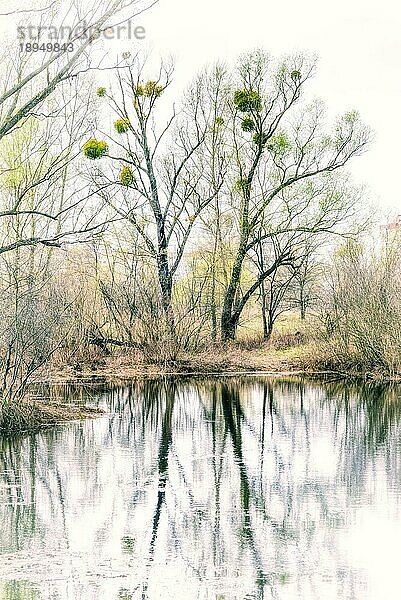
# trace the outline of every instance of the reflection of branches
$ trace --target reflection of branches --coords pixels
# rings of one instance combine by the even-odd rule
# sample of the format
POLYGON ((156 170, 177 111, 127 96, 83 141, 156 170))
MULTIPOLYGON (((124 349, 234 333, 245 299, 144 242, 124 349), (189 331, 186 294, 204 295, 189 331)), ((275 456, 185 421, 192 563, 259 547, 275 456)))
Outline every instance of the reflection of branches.
POLYGON ((236 392, 230 394, 228 386, 222 384, 221 397, 224 417, 226 426, 232 438, 233 448, 240 474, 240 480, 241 484, 240 493, 243 517, 243 534, 251 550, 256 570, 256 583, 260 594, 260 598, 263 599, 263 590, 266 578, 263 568, 263 561, 256 543, 252 525, 250 510, 251 487, 249 483, 246 466, 243 457, 241 427, 242 410, 238 393, 236 392))
POLYGON ((147 597, 147 592, 149 581, 149 574, 154 557, 155 547, 160 521, 162 508, 165 501, 166 487, 168 479, 168 469, 169 453, 172 440, 172 420, 175 396, 173 388, 173 393, 166 395, 166 404, 163 416, 158 457, 158 484, 157 501, 153 517, 150 544, 149 542, 148 563, 148 575, 143 586, 142 595, 143 600, 147 597))
MULTIPOLYGON (((110 597, 131 598, 140 590, 143 598, 151 597, 153 586, 173 585, 163 568, 182 581, 193 576, 194 586, 218 594, 225 577, 232 582, 238 597, 283 598, 283 584, 289 580, 302 598, 308 585, 308 597, 319 598, 319 579, 315 567, 321 556, 329 554, 333 564, 333 582, 340 578, 341 556, 335 542, 335 529, 342 526, 354 494, 360 495, 371 471, 376 468, 375 458, 385 450, 388 473, 397 473, 400 414, 397 388, 351 385, 271 379, 180 380, 166 379, 134 381, 127 385, 64 385, 36 388, 37 395, 84 403, 88 398, 110 411, 111 417, 77 424, 0 445, 1 469, 11 484, 13 475, 20 473, 26 505, 12 507, 0 506, 2 525, 0 552, 23 550, 33 545, 48 548, 61 544, 68 556, 89 546, 98 557, 122 556, 129 574, 123 590, 110 597), (334 454, 333 472, 320 474, 316 459, 316 442, 323 439, 334 454), (85 522, 85 543, 76 534, 85 522), (121 540, 121 547, 112 547, 110 539, 121 540)), ((347 592, 355 586, 355 598, 359 592, 357 575, 353 572, 341 577, 347 592)))

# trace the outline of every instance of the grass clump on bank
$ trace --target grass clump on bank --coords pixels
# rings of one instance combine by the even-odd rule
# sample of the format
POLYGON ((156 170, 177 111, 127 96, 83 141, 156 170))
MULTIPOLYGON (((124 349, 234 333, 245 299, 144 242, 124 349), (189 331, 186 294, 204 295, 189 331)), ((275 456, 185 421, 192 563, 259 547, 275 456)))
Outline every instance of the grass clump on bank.
POLYGON ((104 413, 100 409, 64 404, 46 403, 42 401, 36 401, 28 398, 18 402, 9 404, 0 408, 0 433, 7 435, 12 435, 25 432, 33 433, 45 428, 66 422, 89 418, 94 418, 104 413))

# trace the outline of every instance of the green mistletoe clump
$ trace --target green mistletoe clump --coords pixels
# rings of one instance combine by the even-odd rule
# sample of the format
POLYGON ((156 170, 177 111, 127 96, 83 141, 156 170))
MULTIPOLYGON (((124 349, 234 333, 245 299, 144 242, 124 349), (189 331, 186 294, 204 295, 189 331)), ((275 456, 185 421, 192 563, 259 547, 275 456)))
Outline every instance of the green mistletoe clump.
POLYGON ((96 92, 97 94, 97 96, 101 97, 105 96, 106 92, 106 88, 104 87, 99 87, 96 92))
POLYGON ((255 124, 252 118, 250 117, 245 117, 242 121, 241 126, 242 130, 246 132, 252 132, 255 128, 255 124))
POLYGON ((234 94, 234 104, 240 112, 260 112, 262 108, 262 100, 260 95, 257 91, 247 90, 237 90, 234 94))
POLYGON ((134 91, 134 93, 135 97, 139 97, 144 95, 144 87, 140 84, 136 86, 133 91, 134 91))
POLYGON ((135 176, 133 172, 129 166, 124 166, 126 167, 123 167, 120 173, 120 181, 122 185, 127 187, 131 185, 136 181, 135 176))
POLYGON ((253 135, 253 140, 256 145, 261 146, 265 146, 268 140, 268 134, 264 132, 260 133, 255 133, 254 137, 253 135))
POLYGON ((293 70, 290 74, 291 78, 293 81, 298 83, 301 79, 301 72, 298 70, 293 70))
POLYGON ((91 138, 85 143, 83 147, 83 152, 86 157, 92 160, 99 159, 105 155, 108 151, 108 146, 106 142, 97 140, 95 138, 91 138))
POLYGON ((149 98, 156 98, 160 96, 164 90, 164 88, 162 85, 158 85, 156 81, 149 81, 145 84, 138 84, 133 90, 135 98, 145 96, 149 98))
POLYGON ((291 143, 285 131, 280 131, 270 139, 269 150, 271 150, 274 154, 279 155, 283 155, 287 153, 291 148, 291 143))
POLYGON ((127 118, 123 118, 116 121, 115 120, 114 126, 117 133, 121 134, 125 133, 129 130, 130 126, 130 120, 127 118))
POLYGON ((162 93, 164 89, 162 85, 158 85, 157 82, 151 81, 149 81, 145 84, 144 89, 144 95, 148 97, 159 97, 162 93))

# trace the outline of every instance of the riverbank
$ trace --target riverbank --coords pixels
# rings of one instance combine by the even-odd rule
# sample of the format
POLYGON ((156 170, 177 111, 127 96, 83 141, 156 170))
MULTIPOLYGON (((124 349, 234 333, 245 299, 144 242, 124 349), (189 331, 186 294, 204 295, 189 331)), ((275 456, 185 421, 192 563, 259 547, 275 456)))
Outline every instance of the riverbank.
MULTIPOLYGON (((237 342, 224 345, 214 345, 198 353, 182 353, 173 361, 149 361, 138 351, 117 352, 109 356, 98 354, 80 358, 63 365, 57 364, 48 365, 35 379, 36 384, 55 384, 82 381, 88 382, 105 381, 109 383, 125 383, 131 379, 144 377, 187 376, 222 376, 251 374, 277 376, 300 376, 312 378, 346 379, 363 381, 386 382, 401 382, 401 375, 378 369, 364 367, 356 361, 353 363, 338 359, 334 360, 332 354, 326 354, 311 341, 296 343, 293 338, 287 346, 277 348, 270 343, 259 341, 237 342)), ((61 423, 82 419, 95 418, 104 413, 91 407, 63 404, 53 400, 32 397, 9 407, 0 414, 0 431, 9 433, 32 432, 61 423)))
POLYGON ((117 353, 107 357, 99 356, 95 359, 78 361, 60 368, 52 367, 39 375, 39 381, 51 383, 81 379, 101 378, 112 381, 125 381, 135 377, 177 375, 223 375, 253 373, 272 375, 301 375, 315 377, 329 374, 354 379, 382 381, 401 381, 401 375, 389 373, 378 368, 367 367, 355 362, 337 359, 327 356, 313 343, 303 343, 277 348, 268 343, 258 342, 240 342, 224 345, 215 345, 195 354, 183 353, 173 361, 148 361, 137 351, 117 353))
POLYGON ((0 409, 0 434, 7 435, 13 435, 21 433, 34 433, 48 427, 67 422, 92 418, 95 418, 105 413, 101 410, 93 407, 81 406, 45 401, 45 399, 38 400, 29 397, 25 399, 7 406, 0 409))
POLYGON ((56 365, 38 374, 38 380, 44 382, 67 381, 73 379, 86 379, 92 377, 100 377, 124 380, 140 376, 174 375, 214 374, 250 372, 260 372, 273 373, 292 372, 297 373, 303 370, 303 359, 306 350, 302 347, 277 350, 269 349, 266 344, 262 344, 257 347, 249 347, 245 344, 231 344, 223 346, 213 346, 203 351, 196 353, 183 353, 174 360, 166 361, 148 361, 137 351, 118 353, 105 357, 100 356, 95 359, 77 361, 60 368, 56 365))

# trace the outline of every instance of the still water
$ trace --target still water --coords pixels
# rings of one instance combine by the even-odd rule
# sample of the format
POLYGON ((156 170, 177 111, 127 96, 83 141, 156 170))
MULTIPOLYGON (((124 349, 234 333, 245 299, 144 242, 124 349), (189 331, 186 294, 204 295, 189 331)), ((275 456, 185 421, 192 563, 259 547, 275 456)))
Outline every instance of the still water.
POLYGON ((172 379, 137 381, 124 386, 88 385, 62 386, 40 391, 67 400, 89 402, 108 411, 102 418, 64 425, 40 434, 0 442, 0 600, 132 600, 141 599, 208 600, 258 599, 309 600, 393 600, 401 597, 401 388, 392 387, 254 377, 220 379, 172 379))

